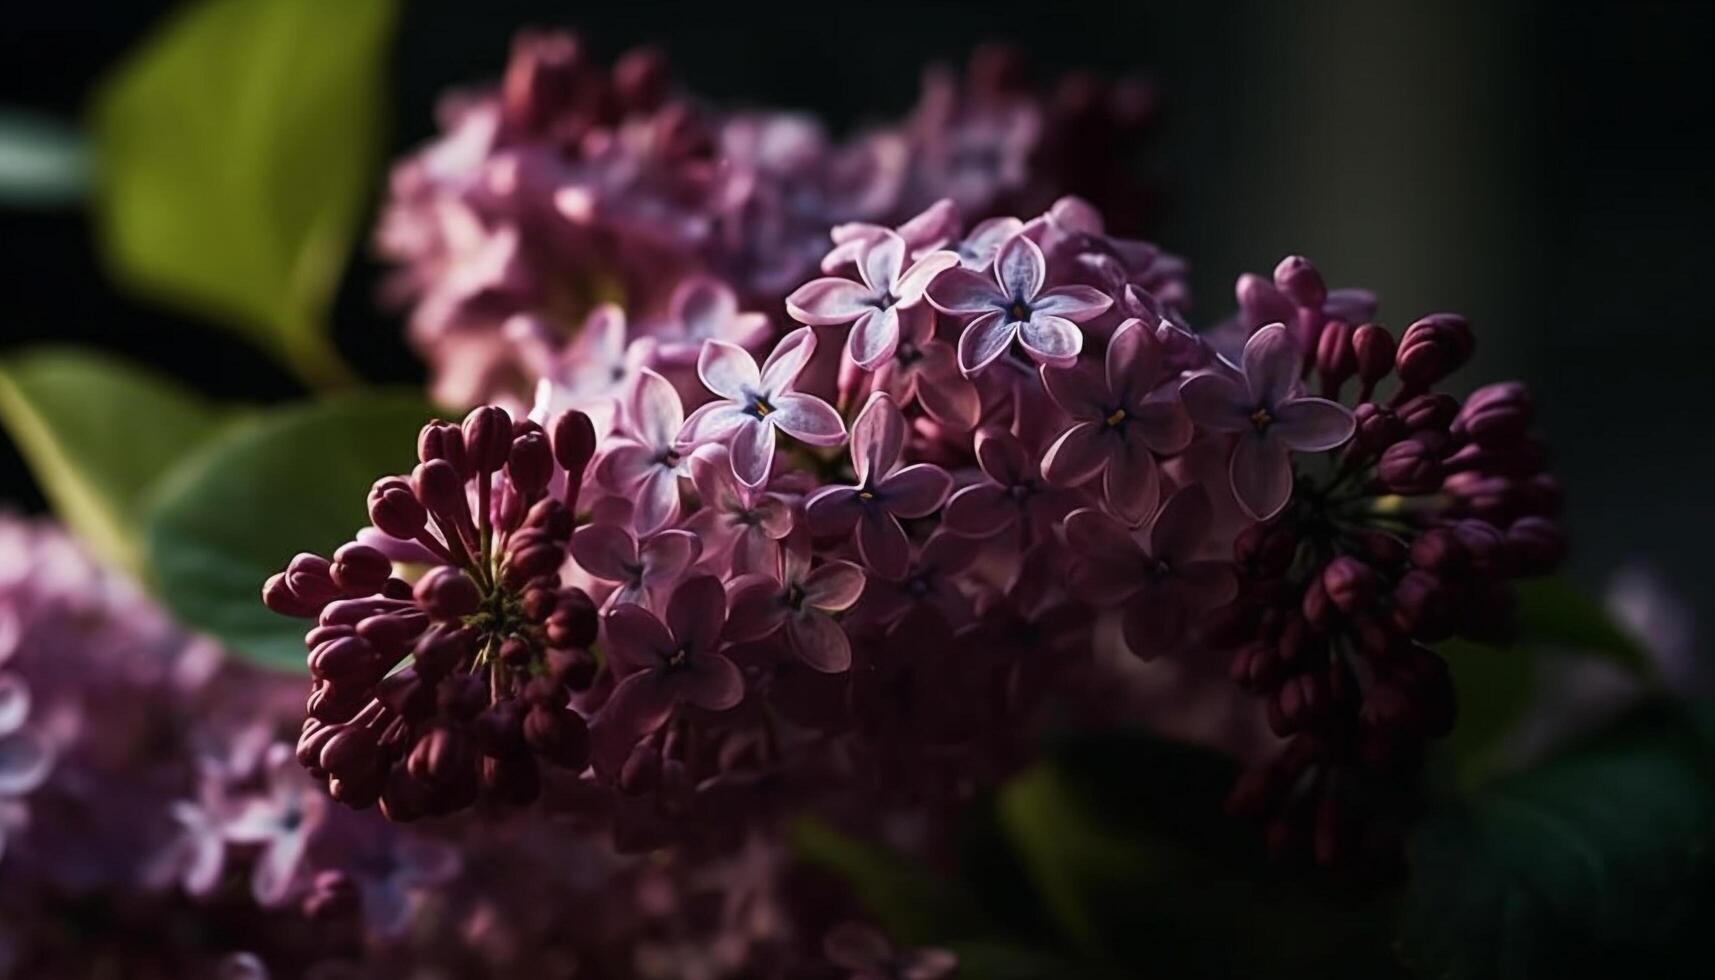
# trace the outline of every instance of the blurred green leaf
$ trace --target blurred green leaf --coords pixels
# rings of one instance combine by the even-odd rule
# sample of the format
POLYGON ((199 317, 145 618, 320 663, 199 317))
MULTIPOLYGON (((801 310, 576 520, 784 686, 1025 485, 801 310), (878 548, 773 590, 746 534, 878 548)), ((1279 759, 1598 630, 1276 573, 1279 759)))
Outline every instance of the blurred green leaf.
POLYGON ((1456 767, 1461 786, 1476 786, 1490 771, 1497 745, 1507 735, 1529 707, 1536 689, 1537 663, 1534 649, 1523 645, 1501 648, 1455 639, 1436 645, 1436 652, 1447 662, 1456 693, 1457 717, 1453 730, 1435 748, 1448 754, 1456 767))
POLYGON ((1413 877, 1403 911, 1400 946, 1402 956, 1421 976, 1459 980, 1577 976, 1705 976, 1708 925, 1715 920, 1715 791, 1707 733, 1677 708, 1651 705, 1605 736, 1532 770, 1494 783, 1470 798, 1434 813, 1419 826, 1409 846, 1413 877))
POLYGON ((896 942, 908 945, 940 944, 949 939, 984 935, 990 930, 973 897, 958 882, 943 877, 913 861, 886 848, 839 831, 816 819, 804 819, 793 825, 792 847, 800 859, 844 881, 876 922, 896 942))
POLYGON ((386 474, 406 472, 415 461, 415 434, 434 409, 415 395, 370 394, 344 397, 277 410, 219 437, 173 471, 161 484, 148 509, 146 551, 153 578, 167 606, 187 625, 211 633, 248 659, 284 670, 302 671, 304 622, 271 613, 260 602, 261 584, 299 551, 329 553, 367 523, 365 498, 372 481, 386 474))
POLYGON ((1144 735, 1079 739, 1007 785, 1000 798, 1001 820, 1067 941, 1082 958, 1141 974, 1183 977, 1356 977, 1378 980, 1397 972, 1388 948, 1390 894, 1297 871, 1280 871, 1269 864, 1255 830, 1222 818, 1221 803, 1235 773, 1231 763, 1209 751, 1144 735))
POLYGON ((1598 600, 1563 578, 1544 578, 1517 583, 1519 639, 1520 644, 1559 647, 1603 655, 1640 674, 1648 674, 1651 669, 1649 656, 1637 639, 1615 622, 1598 600))
POLYGON ((38 348, 0 360, 0 415, 57 513, 88 547, 110 560, 137 572, 140 567, 140 526, 146 494, 174 462, 213 435, 232 416, 163 376, 101 353, 69 348, 38 348))
POLYGON ((350 376, 328 337, 327 310, 362 220, 383 144, 383 68, 398 9, 397 0, 200 0, 182 11, 138 49, 97 92, 92 112, 99 214, 107 258, 116 276, 134 288, 215 316, 281 359, 311 384, 338 383, 350 376))
POLYGON ((12 206, 36 207, 62 205, 79 200, 86 192, 88 180, 88 152, 82 135, 74 128, 57 120, 32 113, 0 108, 0 203, 12 206))

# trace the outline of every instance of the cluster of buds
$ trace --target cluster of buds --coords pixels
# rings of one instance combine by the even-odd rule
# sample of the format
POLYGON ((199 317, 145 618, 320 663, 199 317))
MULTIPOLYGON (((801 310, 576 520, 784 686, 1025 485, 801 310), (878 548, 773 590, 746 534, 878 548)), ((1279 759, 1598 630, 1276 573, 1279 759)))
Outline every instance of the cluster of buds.
POLYGON ((573 694, 588 688, 595 676, 596 609, 587 593, 560 581, 583 476, 596 444, 588 416, 567 411, 544 425, 491 406, 472 411, 461 426, 435 420, 421 429, 418 465, 408 477, 381 478, 370 491, 371 543, 350 541, 328 558, 302 553, 265 585, 264 600, 277 613, 316 619, 306 638, 312 689, 297 749, 298 761, 327 784, 334 798, 359 808, 376 803, 395 821, 452 812, 481 799, 526 804, 540 793, 539 763, 580 772, 588 761, 589 737, 583 716, 569 706, 573 694), (428 567, 412 584, 392 574, 396 564, 428 567))
MULTIPOLYGON (((1251 315, 1290 323, 1251 334, 1241 359, 1253 393, 1259 373, 1303 404, 1344 402, 1352 406, 1349 439, 1305 448, 1280 474, 1262 521, 1240 534, 1235 552, 1243 588, 1213 638, 1236 646, 1232 678, 1264 700, 1272 730, 1291 741, 1276 761, 1252 773, 1234 793, 1235 808, 1268 819, 1271 842, 1281 850, 1308 847, 1324 862, 1339 861, 1362 842, 1353 830, 1377 779, 1414 768, 1427 741, 1448 732, 1456 707, 1449 673, 1432 646, 1453 636, 1490 643, 1506 640, 1513 623, 1512 579, 1550 572, 1564 557, 1559 484, 1544 471, 1546 452, 1531 435, 1532 405, 1524 386, 1510 382, 1480 388, 1463 401, 1436 388, 1470 359, 1475 339, 1465 319, 1448 313, 1423 317, 1396 338, 1360 303, 1334 301, 1311 263, 1295 256, 1281 263, 1271 284, 1252 277, 1241 284, 1241 301, 1251 315), (1307 384, 1323 398, 1302 397, 1307 384)), ((1264 417, 1294 403, 1260 399, 1232 460, 1237 475, 1244 446, 1266 442, 1264 417)))

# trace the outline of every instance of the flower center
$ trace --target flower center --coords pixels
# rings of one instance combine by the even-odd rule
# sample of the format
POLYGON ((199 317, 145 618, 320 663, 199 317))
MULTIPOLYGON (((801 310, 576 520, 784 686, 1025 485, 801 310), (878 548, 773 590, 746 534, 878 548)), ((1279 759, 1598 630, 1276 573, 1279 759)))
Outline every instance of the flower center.
POLYGON ((903 366, 909 366, 922 359, 923 353, 914 345, 901 342, 896 350, 895 359, 903 366))
POLYGON ((871 490, 867 488, 858 491, 857 496, 859 500, 866 502, 872 502, 876 500, 878 496, 871 490))
POLYGON ((689 652, 688 648, 684 646, 680 646, 672 651, 667 657, 665 661, 666 668, 673 669, 682 667, 687 663, 689 656, 689 652))
POLYGON ((1014 300, 1007 309, 1008 316, 1011 320, 1020 322, 1027 321, 1031 315, 1031 307, 1021 298, 1014 300))
POLYGON ((807 596, 801 585, 795 583, 787 587, 784 599, 785 605, 794 611, 801 611, 807 596))
POLYGON ((1128 417, 1126 410, 1123 408, 1117 408, 1105 418, 1105 423, 1108 428, 1116 428, 1126 421, 1128 417))
POLYGON ((1275 420, 1271 410, 1259 406, 1250 416, 1250 422, 1257 433, 1263 433, 1275 420))
POLYGON ((761 420, 777 410, 766 397, 761 395, 753 395, 752 402, 747 411, 754 417, 761 420))
POLYGON ((889 291, 884 290, 878 293, 872 300, 874 306, 878 309, 885 310, 894 305, 898 302, 898 298, 889 291))

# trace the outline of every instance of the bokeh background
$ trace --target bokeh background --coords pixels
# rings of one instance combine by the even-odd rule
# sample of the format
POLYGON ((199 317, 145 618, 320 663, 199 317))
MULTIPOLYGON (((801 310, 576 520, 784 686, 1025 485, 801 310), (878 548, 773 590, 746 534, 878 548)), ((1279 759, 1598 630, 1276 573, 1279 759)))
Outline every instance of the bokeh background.
MULTIPOLYGON (((420 0, 408 5, 393 68, 393 153, 427 138, 438 92, 495 73, 519 24, 574 25, 605 55, 648 40, 665 46, 687 84, 719 100, 803 106, 845 126, 865 110, 897 115, 914 99, 923 62, 960 58, 980 39, 1018 41, 1046 71, 1077 66, 1146 73, 1160 84, 1165 116, 1145 160, 1164 192, 1160 215, 1143 233, 1193 258, 1199 323, 1227 313, 1238 272, 1266 272, 1287 252, 1311 255, 1334 286, 1364 284, 1381 292, 1384 320, 1397 327, 1436 309, 1467 313, 1481 334, 1476 377, 1520 376, 1535 389, 1569 494, 1574 576, 1595 587, 1624 562, 1652 562, 1701 609, 1715 608, 1715 578, 1703 573, 1715 536, 1708 508, 1715 475, 1715 332, 1709 273, 1715 266, 1715 5, 1685 2, 1274 2, 1089 4, 907 3, 769 5, 420 0)), ((217 396, 266 402, 296 395, 297 383, 235 336, 121 295, 104 277, 85 213, 74 204, 0 202, 0 349, 40 339, 96 343, 142 359, 217 396)), ((0 38, 0 106, 75 122, 95 81, 174 5, 166 0, 59 0, 8 5, 0 38)), ((400 324, 373 304, 378 269, 360 253, 344 278, 336 315, 339 346, 370 380, 415 382, 423 371, 402 343, 400 324)), ((0 440, 0 497, 8 507, 37 510, 43 503, 12 446, 0 440)))

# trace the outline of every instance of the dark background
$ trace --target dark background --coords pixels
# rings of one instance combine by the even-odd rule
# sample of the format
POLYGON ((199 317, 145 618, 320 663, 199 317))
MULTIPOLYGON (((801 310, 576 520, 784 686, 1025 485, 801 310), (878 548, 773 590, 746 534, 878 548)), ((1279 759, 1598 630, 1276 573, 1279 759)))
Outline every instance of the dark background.
MULTIPOLYGON (((448 85, 498 74, 513 29, 526 24, 578 26, 608 56, 643 40, 664 44, 687 85, 714 99, 807 107, 839 125, 903 112, 913 100, 924 61, 961 58, 978 39, 1020 41, 1045 71, 1078 66, 1146 72, 1160 83, 1167 111, 1149 165, 1160 174, 1168 205, 1147 235, 1193 259, 1199 323, 1230 311, 1232 279, 1241 271, 1267 272, 1288 251, 1311 255, 1333 285, 1363 285, 1381 292, 1383 318, 1397 329, 1427 311, 1464 311, 1480 331, 1479 359, 1466 381, 1521 377, 1534 387, 1569 495, 1577 577, 1594 587, 1620 562, 1655 562, 1704 609, 1715 608, 1715 581, 1702 570, 1715 545, 1711 482, 1715 475, 1714 285, 1715 7, 1704 3, 1268 2, 1153 4, 802 4, 791 7, 416 0, 408 5, 395 70, 395 152, 430 135, 434 97, 448 85)), ((0 211, 0 350, 29 340, 88 341, 138 357, 224 398, 269 401, 297 395, 295 382, 241 342, 186 317, 129 301, 107 285, 79 210, 0 211)), ((173 5, 155 0, 10 3, 0 44, 0 104, 75 118, 99 75, 173 5)), ((376 268, 359 255, 340 293, 338 343, 368 379, 412 383, 423 375, 400 341, 400 325, 372 308, 376 268)), ((0 505, 37 509, 43 504, 11 446, 0 440, 0 505)))

